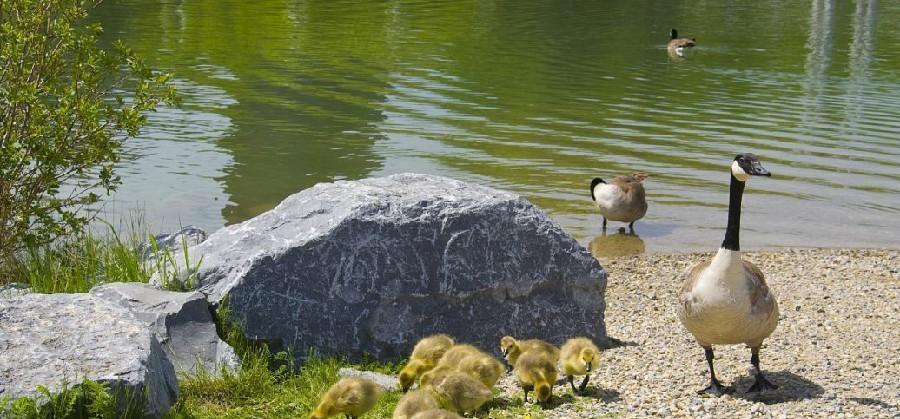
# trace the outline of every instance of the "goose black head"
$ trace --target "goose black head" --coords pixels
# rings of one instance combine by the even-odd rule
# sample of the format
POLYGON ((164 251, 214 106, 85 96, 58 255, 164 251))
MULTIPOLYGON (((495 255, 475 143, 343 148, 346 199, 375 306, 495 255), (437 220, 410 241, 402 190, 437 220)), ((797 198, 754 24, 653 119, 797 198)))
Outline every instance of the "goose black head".
POLYGON ((744 153, 736 156, 731 167, 732 175, 740 181, 745 182, 752 176, 771 176, 771 173, 762 166, 758 158, 753 153, 744 153))
POLYGON ((603 179, 599 178, 594 178, 591 183, 590 185, 590 189, 592 200, 596 201, 596 199, 594 193, 594 189, 597 185, 602 183, 606 183, 603 179))

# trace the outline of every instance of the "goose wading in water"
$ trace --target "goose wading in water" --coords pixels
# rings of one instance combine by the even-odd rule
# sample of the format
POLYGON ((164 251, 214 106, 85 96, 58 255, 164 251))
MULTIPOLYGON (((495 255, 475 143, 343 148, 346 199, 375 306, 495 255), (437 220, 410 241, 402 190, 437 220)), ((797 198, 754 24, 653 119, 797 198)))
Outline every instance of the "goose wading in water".
POLYGON ((609 183, 600 178, 593 179, 590 186, 592 199, 603 217, 603 227, 605 231, 608 220, 627 222, 631 231, 634 232, 634 222, 644 217, 647 211, 647 205, 643 183, 650 175, 643 173, 635 173, 630 175, 616 177, 609 183))
POLYGON ((679 319, 704 350, 710 373, 710 385, 699 392, 718 396, 727 391, 716 378, 713 365, 713 345, 746 344, 751 350, 751 362, 756 381, 748 391, 753 392, 777 388, 764 377, 759 367, 759 351, 764 339, 774 331, 778 323, 779 313, 776 299, 766 284, 763 273, 755 265, 741 258, 739 237, 742 193, 750 176, 771 176, 754 154, 746 153, 735 157, 731 167, 730 196, 727 227, 723 243, 715 256, 692 267, 681 288, 678 311, 679 319))
POLYGON ((673 52, 679 56, 683 56, 685 49, 694 47, 696 44, 696 38, 679 38, 677 30, 673 28, 670 32, 670 39, 667 45, 668 51, 673 52))

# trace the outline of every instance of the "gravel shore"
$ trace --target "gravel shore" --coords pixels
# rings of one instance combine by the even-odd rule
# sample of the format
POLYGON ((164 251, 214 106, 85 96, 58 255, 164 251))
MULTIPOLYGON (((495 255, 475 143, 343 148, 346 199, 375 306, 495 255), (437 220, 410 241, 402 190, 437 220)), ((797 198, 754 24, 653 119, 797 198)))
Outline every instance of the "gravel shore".
POLYGON ((747 252, 743 255, 762 269, 779 303, 781 315, 779 326, 766 342, 761 353, 761 368, 779 389, 755 395, 745 392, 752 382, 748 372, 750 351, 742 346, 716 346, 716 374, 723 384, 735 387, 734 393, 718 398, 703 398, 695 392, 708 384, 708 373, 702 350, 679 322, 676 314, 677 294, 685 269, 713 253, 639 255, 600 260, 609 273, 606 320, 609 335, 615 347, 603 351, 600 368, 592 375, 589 396, 573 398, 567 384, 554 387, 555 400, 547 410, 521 403, 521 392, 512 376, 506 376, 499 384, 505 405, 548 418, 643 417, 822 417, 849 418, 872 417, 900 418, 900 250, 790 249, 768 252, 747 252))

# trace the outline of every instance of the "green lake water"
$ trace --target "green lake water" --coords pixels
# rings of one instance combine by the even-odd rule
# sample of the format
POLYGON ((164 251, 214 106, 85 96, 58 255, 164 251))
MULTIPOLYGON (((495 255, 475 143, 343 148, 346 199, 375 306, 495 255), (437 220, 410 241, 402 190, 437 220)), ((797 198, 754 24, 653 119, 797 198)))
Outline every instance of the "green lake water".
POLYGON ((774 176, 750 181, 745 195, 742 243, 749 248, 788 246, 900 246, 900 24, 900 2, 883 0, 729 1, 620 0, 616 1, 121 1, 107 0, 94 14, 110 37, 124 40, 157 68, 174 72, 185 103, 180 109, 165 108, 153 115, 141 136, 128 144, 128 157, 119 170, 125 182, 107 208, 119 213, 139 207, 156 231, 193 223, 209 230, 248 219, 275 206, 284 197, 320 182, 411 172, 434 173, 515 191, 541 207, 583 243, 597 249, 663 251, 717 248, 724 234, 730 161, 738 152, 755 152, 774 176), (587 187, 592 177, 609 177, 638 171, 647 172, 648 215, 636 225, 639 238, 613 234, 620 224, 612 222, 609 236, 604 236, 587 187), (684 58, 668 56, 665 45, 672 27, 697 39, 698 47, 684 58))

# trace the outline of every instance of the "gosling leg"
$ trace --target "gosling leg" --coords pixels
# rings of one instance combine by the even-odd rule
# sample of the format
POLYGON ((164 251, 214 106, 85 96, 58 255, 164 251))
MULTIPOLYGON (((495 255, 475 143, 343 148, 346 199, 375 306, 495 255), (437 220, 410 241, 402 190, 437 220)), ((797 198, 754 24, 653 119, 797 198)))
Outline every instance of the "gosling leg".
POLYGON ((524 402, 527 403, 528 403, 528 392, 532 390, 533 390, 533 385, 523 385, 524 397, 524 402))
POLYGON ((567 376, 568 381, 571 386, 573 393, 574 394, 578 393, 578 392, 574 384, 574 380, 573 376, 569 375, 570 376, 567 376))
POLYGON ((727 390, 717 379, 715 375, 713 363, 714 354, 711 346, 707 348, 704 348, 705 352, 705 356, 707 361, 710 373, 710 385, 697 393, 701 394, 709 394, 717 397, 725 394, 727 390))
POLYGON ((579 387, 579 393, 583 395, 584 394, 589 380, 590 374, 586 374, 584 378, 579 387))
POLYGON ((751 393, 777 389, 778 387, 767 380, 764 376, 759 366, 759 347, 751 348, 751 363, 755 371, 755 383, 747 391, 751 393))

